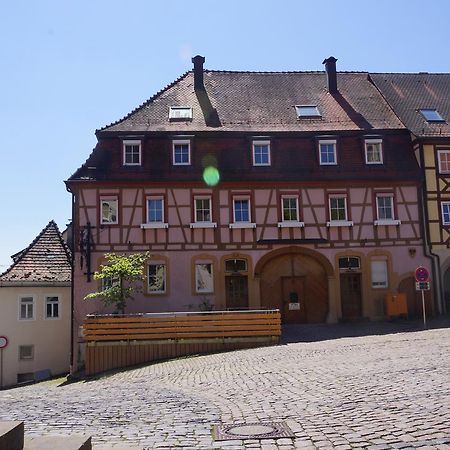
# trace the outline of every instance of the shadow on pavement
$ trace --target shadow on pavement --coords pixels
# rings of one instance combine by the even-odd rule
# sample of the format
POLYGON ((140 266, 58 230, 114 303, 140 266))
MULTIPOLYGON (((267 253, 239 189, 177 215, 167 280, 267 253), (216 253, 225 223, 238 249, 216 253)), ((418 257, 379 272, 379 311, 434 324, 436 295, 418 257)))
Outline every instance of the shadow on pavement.
POLYGON ((282 326, 282 336, 281 343, 312 342, 342 338, 375 335, 382 335, 395 333, 399 333, 423 331, 424 329, 450 328, 450 316, 440 316, 440 317, 429 319, 425 328, 421 320, 415 320, 399 319, 390 321, 358 322, 331 324, 286 324, 282 326))

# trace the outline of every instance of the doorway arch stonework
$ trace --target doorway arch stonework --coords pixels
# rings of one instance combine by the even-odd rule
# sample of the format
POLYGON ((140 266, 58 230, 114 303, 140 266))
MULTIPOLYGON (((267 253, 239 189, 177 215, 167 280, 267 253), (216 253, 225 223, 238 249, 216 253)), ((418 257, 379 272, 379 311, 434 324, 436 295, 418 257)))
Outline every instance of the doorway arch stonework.
POLYGON ((255 279, 259 279, 259 286, 261 306, 269 308, 277 308, 281 310, 283 322, 304 323, 337 322, 337 310, 336 281, 334 269, 329 260, 323 254, 311 249, 291 246, 270 251, 260 259, 255 266, 255 279), (300 311, 291 310, 297 298, 300 305, 300 311))

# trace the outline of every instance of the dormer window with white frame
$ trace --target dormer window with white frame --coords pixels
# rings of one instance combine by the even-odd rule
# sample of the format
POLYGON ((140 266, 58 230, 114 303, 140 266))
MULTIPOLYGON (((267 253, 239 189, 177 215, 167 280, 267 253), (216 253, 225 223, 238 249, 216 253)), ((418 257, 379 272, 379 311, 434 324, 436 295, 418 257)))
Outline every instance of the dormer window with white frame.
POLYGON ((365 139, 365 161, 367 165, 383 164, 382 140, 383 139, 365 139))
POLYGON ((173 152, 173 165, 191 165, 191 144, 190 140, 172 140, 173 152))
POLYGON ((252 157, 254 166, 271 166, 271 160, 270 141, 266 140, 254 140, 252 144, 252 157))
POLYGON ((186 120, 192 120, 193 114, 193 109, 192 107, 184 106, 171 106, 169 109, 169 120, 179 121, 186 120))
POLYGON ((128 166, 139 166, 142 164, 141 145, 141 141, 137 140, 123 140, 123 165, 128 166))
POLYGON ((306 118, 321 118, 322 116, 317 106, 318 105, 295 105, 296 112, 299 119, 306 118))
POLYGON ((400 225, 402 221, 395 219, 394 208, 394 198, 393 194, 385 193, 381 194, 377 194, 376 199, 377 219, 374 223, 375 226, 388 225, 400 225))
POLYGON ((320 165, 337 165, 336 144, 336 140, 328 139, 319 140, 319 159, 320 165))

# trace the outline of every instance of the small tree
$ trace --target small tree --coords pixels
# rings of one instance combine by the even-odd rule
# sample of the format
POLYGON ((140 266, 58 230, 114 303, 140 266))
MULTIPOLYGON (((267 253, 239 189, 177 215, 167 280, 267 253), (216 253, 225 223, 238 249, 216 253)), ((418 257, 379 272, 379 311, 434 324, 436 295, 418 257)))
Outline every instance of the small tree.
POLYGON ((102 285, 102 290, 89 294, 85 298, 85 300, 100 298, 106 305, 115 305, 118 313, 124 314, 126 305, 128 300, 133 299, 132 293, 142 291, 142 284, 145 279, 144 269, 145 261, 150 257, 148 253, 138 253, 130 255, 120 255, 112 253, 105 254, 106 264, 100 266, 99 271, 94 273, 94 280, 103 280, 102 285))

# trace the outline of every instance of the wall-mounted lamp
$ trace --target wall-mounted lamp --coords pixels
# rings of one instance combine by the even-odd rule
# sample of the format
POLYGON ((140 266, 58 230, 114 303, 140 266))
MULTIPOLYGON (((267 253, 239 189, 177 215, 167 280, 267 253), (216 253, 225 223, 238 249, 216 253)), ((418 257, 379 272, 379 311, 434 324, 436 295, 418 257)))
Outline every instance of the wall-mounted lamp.
POLYGON ((413 258, 416 254, 416 248, 409 248, 408 250, 410 257, 412 257, 413 258))

